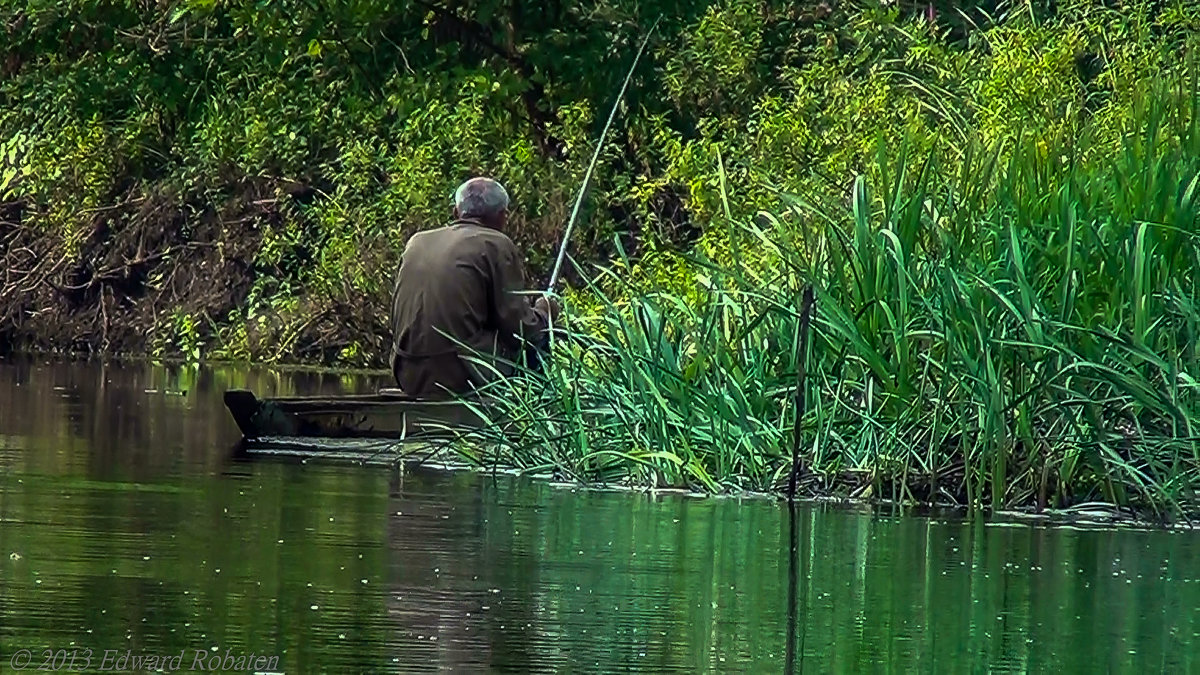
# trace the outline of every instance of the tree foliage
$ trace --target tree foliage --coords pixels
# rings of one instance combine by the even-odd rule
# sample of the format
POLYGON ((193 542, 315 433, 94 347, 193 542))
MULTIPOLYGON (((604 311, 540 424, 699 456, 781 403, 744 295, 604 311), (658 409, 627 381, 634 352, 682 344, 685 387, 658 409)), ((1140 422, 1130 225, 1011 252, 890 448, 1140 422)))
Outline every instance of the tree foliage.
POLYGON ((1174 74, 1196 53, 1198 14, 1193 0, 1124 3, 1050 2, 915 3, 910 1, 590 0, 585 2, 314 0, 9 0, 0 11, 0 231, 8 270, 0 306, 0 343, 248 357, 382 363, 385 299, 396 256, 411 231, 443 221, 454 186, 475 172, 504 180, 518 204, 513 234, 528 251, 531 275, 545 276, 596 138, 640 40, 661 15, 661 22, 627 95, 571 251, 583 261, 607 260, 615 233, 637 256, 660 245, 687 246, 705 230, 718 205, 717 154, 725 157, 734 210, 753 211, 775 198, 771 186, 819 190, 840 199, 854 174, 869 169, 878 137, 907 137, 924 151, 952 154, 968 128, 998 141, 1023 132, 1060 135, 1076 121, 1109 115, 1117 123, 1130 107, 1123 93, 1137 80, 1174 74))

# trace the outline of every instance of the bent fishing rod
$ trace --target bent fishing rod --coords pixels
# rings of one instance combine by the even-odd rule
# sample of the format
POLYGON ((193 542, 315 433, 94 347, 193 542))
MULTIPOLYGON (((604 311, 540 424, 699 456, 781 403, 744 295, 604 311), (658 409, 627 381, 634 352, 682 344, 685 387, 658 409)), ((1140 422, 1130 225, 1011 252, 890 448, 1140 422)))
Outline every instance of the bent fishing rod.
POLYGON ((558 280, 569 242, 586 192, 590 186, 592 175, 605 140, 616 114, 618 108, 644 50, 650 38, 662 17, 661 13, 644 38, 610 112, 608 119, 595 149, 576 200, 564 234, 546 291, 547 295, 553 293, 558 280))

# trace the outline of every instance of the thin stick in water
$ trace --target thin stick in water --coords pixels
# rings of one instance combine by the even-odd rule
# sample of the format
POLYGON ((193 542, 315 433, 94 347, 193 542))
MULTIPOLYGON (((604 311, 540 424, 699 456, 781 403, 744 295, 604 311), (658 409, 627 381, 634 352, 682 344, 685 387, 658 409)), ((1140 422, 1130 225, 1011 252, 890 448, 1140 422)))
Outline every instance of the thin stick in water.
POLYGON ((797 354, 797 381, 794 397, 794 408, 795 412, 792 451, 792 465, 789 477, 787 496, 789 501, 794 500, 800 463, 801 431, 801 424, 805 411, 806 372, 811 311, 815 302, 812 286, 808 285, 804 290, 800 320, 797 354))

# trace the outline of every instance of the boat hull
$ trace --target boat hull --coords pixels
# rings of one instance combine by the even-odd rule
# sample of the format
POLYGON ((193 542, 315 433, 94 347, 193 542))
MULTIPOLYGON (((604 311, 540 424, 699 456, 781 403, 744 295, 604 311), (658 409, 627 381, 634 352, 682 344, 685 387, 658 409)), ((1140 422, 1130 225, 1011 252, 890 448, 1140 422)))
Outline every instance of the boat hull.
POLYGON ((404 439, 442 437, 453 434, 455 429, 470 429, 486 425, 489 421, 466 403, 458 401, 431 401, 412 398, 394 390, 382 390, 377 394, 336 397, 293 397, 260 399, 250 391, 236 389, 225 391, 224 402, 246 441, 274 437, 404 439))

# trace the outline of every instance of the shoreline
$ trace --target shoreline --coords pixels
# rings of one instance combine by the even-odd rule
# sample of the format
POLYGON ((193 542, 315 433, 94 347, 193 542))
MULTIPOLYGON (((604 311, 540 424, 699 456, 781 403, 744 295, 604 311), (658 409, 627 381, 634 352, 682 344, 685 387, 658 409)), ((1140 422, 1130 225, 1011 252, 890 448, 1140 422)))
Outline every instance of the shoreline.
MULTIPOLYGON (((526 472, 510 466, 484 467, 454 459, 460 456, 453 450, 439 451, 424 459, 412 460, 413 455, 421 455, 419 450, 388 454, 381 452, 367 453, 362 457, 334 450, 320 451, 321 439, 303 439, 290 443, 286 441, 239 442, 235 451, 239 459, 247 461, 282 458, 307 463, 383 468, 401 471, 431 472, 440 475, 470 474, 485 479, 489 474, 539 482, 552 489, 576 492, 606 492, 660 498, 773 502, 786 507, 789 502, 783 493, 751 490, 723 493, 709 493, 679 488, 663 488, 615 483, 592 483, 563 479, 545 471, 526 472), (314 446, 310 451, 299 450, 302 445, 314 446), (266 450, 266 445, 274 445, 276 449, 266 450)), ((843 510, 902 517, 964 522, 979 518, 983 526, 1017 525, 1035 527, 1106 529, 1131 529, 1141 531, 1187 532, 1198 528, 1190 519, 1182 518, 1177 522, 1159 521, 1121 513, 1128 510, 1109 503, 1090 502, 1063 509, 1046 509, 1040 512, 1029 509, 993 509, 984 506, 974 510, 967 506, 950 504, 905 504, 889 498, 861 498, 806 494, 797 496, 794 501, 799 506, 825 506, 843 510), (890 509, 901 513, 886 514, 890 509)), ((356 444, 364 447, 394 442, 371 439, 356 444)))
POLYGON ((7 353, 0 352, 0 359, 31 359, 51 358, 69 362, 100 362, 135 363, 182 368, 220 367, 225 368, 268 369, 298 372, 367 377, 391 377, 390 371, 380 368, 361 368, 342 366, 316 361, 267 361, 220 359, 208 359, 192 360, 176 355, 159 357, 123 352, 108 352, 73 350, 58 351, 18 349, 7 353))
MULTIPOLYGON (((490 472, 544 481, 553 486, 572 489, 709 499, 767 500, 788 503, 783 492, 742 489, 726 492, 708 492, 671 487, 657 487, 628 483, 563 480, 552 472, 540 471, 527 472, 511 466, 483 467, 464 461, 454 461, 462 455, 453 450, 436 453, 440 459, 409 461, 410 453, 371 453, 365 450, 373 444, 391 444, 395 442, 364 439, 355 443, 367 457, 339 451, 326 445, 324 450, 302 451, 301 446, 322 447, 322 439, 303 439, 296 443, 279 442, 285 449, 277 451, 266 449, 267 444, 239 442, 232 454, 251 459, 277 457, 297 459, 302 462, 323 461, 341 464, 396 466, 456 473, 464 471, 484 475, 490 472)), ((937 518, 939 514, 956 519, 985 518, 989 523, 1016 520, 1033 524, 1137 527, 1154 530, 1195 530, 1193 521, 1200 520, 1200 503, 1192 513, 1185 512, 1174 518, 1155 519, 1146 517, 1137 511, 1108 502, 1090 501, 1063 508, 1049 508, 1039 511, 1032 507, 994 510, 989 506, 974 508, 962 504, 921 502, 907 503, 888 497, 855 497, 799 490, 795 502, 802 504, 822 504, 845 508, 867 509, 876 514, 885 509, 901 510, 902 515, 937 518)), ((218 360, 189 361, 181 358, 161 359, 132 355, 40 352, 24 351, 1 356, 6 361, 55 359, 73 362, 128 363, 182 369, 195 368, 255 370, 280 373, 303 373, 387 379, 387 371, 371 369, 344 369, 329 365, 218 360)))

